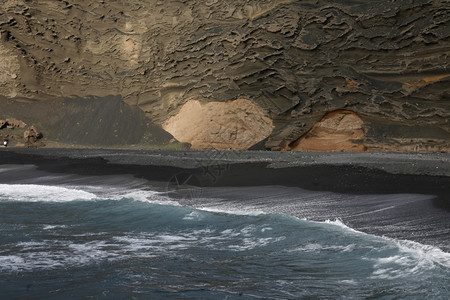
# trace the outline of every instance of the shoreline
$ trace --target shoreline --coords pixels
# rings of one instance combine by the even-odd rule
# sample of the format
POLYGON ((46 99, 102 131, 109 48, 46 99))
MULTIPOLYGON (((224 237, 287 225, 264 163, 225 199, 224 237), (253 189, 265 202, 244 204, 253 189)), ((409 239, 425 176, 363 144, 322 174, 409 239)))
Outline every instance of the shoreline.
POLYGON ((7 163, 8 158, 17 160, 16 156, 47 159, 61 159, 65 158, 78 160, 98 158, 103 158, 108 164, 129 165, 146 165, 172 167, 177 167, 185 169, 192 169, 204 166, 206 164, 253 164, 264 163, 269 168, 276 169, 322 165, 335 166, 347 166, 362 167, 379 170, 392 174, 407 175, 425 175, 450 177, 450 153, 406 153, 390 152, 311 152, 247 150, 189 150, 102 148, 33 148, 10 147, 1 149, 0 164, 7 163))
POLYGON ((313 190, 327 190, 340 192, 353 193, 416 192, 435 192, 443 197, 450 186, 450 154, 363 153, 329 152, 281 152, 259 151, 207 151, 145 150, 42 148, 33 149, 25 148, 3 148, 0 153, 0 164, 32 164, 45 171, 60 173, 71 173, 86 175, 130 174, 147 180, 169 182, 173 176, 182 173, 195 175, 196 180, 184 183, 199 186, 256 186, 269 185, 292 186, 313 190))
POLYGON ((448 193, 450 185, 450 154, 428 155, 355 153, 305 153, 242 151, 180 151, 138 150, 133 151, 94 149, 23 149, 5 148, 0 151, 0 165, 18 165, 37 166, 14 174, 7 171, 0 172, 0 183, 34 183, 45 184, 45 176, 49 176, 51 184, 65 184, 64 175, 70 175, 68 181, 76 185, 125 186, 131 182, 143 188, 162 192, 183 205, 194 207, 215 205, 229 207, 263 207, 269 212, 285 214, 300 218, 304 217, 319 221, 338 218, 354 229, 367 233, 411 240, 440 247, 446 251, 450 251, 448 240, 450 221, 450 199, 448 193), (411 226, 420 230, 408 231, 411 226), (428 226, 422 229, 424 221, 428 226))

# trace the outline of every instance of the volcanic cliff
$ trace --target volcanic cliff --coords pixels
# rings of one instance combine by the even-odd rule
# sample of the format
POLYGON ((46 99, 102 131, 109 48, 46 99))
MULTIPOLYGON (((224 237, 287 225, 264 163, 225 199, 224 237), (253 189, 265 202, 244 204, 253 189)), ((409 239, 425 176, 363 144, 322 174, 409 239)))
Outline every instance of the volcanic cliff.
POLYGON ((0 119, 14 118, 37 126, 47 139, 68 143, 96 145, 167 144, 175 140, 191 144, 194 149, 241 149, 361 151, 409 151, 432 152, 450 150, 450 1, 440 0, 336 0, 244 0, 226 1, 168 0, 162 1, 0 0, 0 119))

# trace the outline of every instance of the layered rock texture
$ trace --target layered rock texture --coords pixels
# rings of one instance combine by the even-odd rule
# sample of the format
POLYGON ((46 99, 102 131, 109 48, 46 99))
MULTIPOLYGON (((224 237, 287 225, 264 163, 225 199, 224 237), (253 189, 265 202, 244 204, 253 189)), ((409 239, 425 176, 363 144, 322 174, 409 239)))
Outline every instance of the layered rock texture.
MULTIPOLYGON (((347 0, 343 1, 309 0, 281 0, 191 1, 177 0, 155 1, 83 1, 79 0, 51 1, 0 0, 0 94, 10 99, 24 99, 36 101, 60 101, 64 98, 117 95, 128 105, 140 108, 150 120, 141 121, 162 126, 178 140, 191 143, 194 148, 246 149, 255 144, 271 150, 394 151, 450 151, 450 41, 450 1, 416 0, 347 0)), ((88 113, 83 118, 95 119, 97 115, 88 113)), ((9 114, 7 108, 0 113, 9 114)))

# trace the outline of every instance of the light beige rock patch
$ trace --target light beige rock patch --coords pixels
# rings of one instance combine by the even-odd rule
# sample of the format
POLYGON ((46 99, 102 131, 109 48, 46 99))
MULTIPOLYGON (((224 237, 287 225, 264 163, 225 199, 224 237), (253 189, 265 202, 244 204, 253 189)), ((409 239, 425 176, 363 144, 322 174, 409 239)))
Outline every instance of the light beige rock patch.
POLYGON ((366 147, 362 143, 364 138, 363 121, 355 112, 342 110, 329 113, 326 115, 318 122, 302 137, 290 145, 290 148, 295 151, 366 151, 366 147))
POLYGON ((190 143, 193 149, 242 150, 247 149, 270 135, 273 129, 272 120, 266 116, 262 110, 250 100, 246 99, 237 99, 237 100, 225 102, 210 102, 203 104, 196 100, 191 100, 185 103, 177 114, 171 117, 163 124, 163 128, 174 136, 178 141, 190 143))

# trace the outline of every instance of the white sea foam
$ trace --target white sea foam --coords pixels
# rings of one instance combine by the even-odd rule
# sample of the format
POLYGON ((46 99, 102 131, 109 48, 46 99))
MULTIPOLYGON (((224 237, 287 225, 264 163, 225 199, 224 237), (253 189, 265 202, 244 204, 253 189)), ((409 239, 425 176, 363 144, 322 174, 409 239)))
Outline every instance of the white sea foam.
POLYGON ((405 240, 399 240, 387 237, 382 237, 364 233, 353 229, 346 225, 341 220, 337 219, 333 221, 328 220, 323 223, 336 225, 348 232, 360 234, 362 237, 369 238, 378 244, 378 248, 372 248, 371 257, 364 258, 374 262, 374 270, 371 279, 394 279, 401 278, 433 270, 437 268, 444 268, 450 270, 450 253, 445 252, 438 248, 430 245, 425 245, 417 242, 405 240))
POLYGON ((183 217, 183 220, 195 221, 199 221, 204 219, 204 216, 200 213, 202 212, 196 211, 192 211, 192 212, 188 214, 183 217))
POLYGON ((125 189, 120 187, 104 186, 83 186, 83 189, 87 191, 95 194, 99 199, 116 200, 131 199, 135 201, 156 204, 176 206, 181 206, 178 202, 171 199, 165 195, 165 193, 155 191, 146 189, 125 189))
POLYGON ((359 283, 355 280, 351 279, 349 280, 344 280, 338 281, 341 283, 347 285, 351 285, 355 286, 359 283))
POLYGON ((55 241, 45 240, 41 242, 27 242, 17 243, 15 247, 21 249, 15 255, 0 255, 0 270, 13 271, 42 270, 84 265, 99 262, 103 260, 107 260, 111 261, 127 259, 131 257, 153 257, 158 254, 163 254, 167 249, 166 244, 160 245, 160 240, 152 240, 148 238, 138 238, 119 237, 111 241, 97 240, 81 243, 70 241, 55 241))
POLYGON ((266 228, 262 228, 261 231, 263 233, 267 231, 271 231, 274 229, 270 227, 264 227, 266 228))
POLYGON ((273 243, 279 242, 286 239, 286 237, 284 236, 279 236, 279 237, 257 238, 252 237, 250 238, 244 238, 242 239, 240 244, 230 245, 228 247, 229 250, 234 251, 244 251, 266 246, 273 243))
POLYGON ((67 267, 87 265, 104 261, 116 261, 139 258, 149 258, 176 255, 176 252, 198 244, 198 238, 180 235, 144 235, 140 236, 121 236, 115 237, 111 240, 95 240, 87 242, 59 241, 45 241, 37 243, 32 242, 28 243, 19 243, 14 246, 22 250, 12 255, 0 255, 0 271, 19 271, 46 270, 67 267), (175 251, 172 255, 171 251, 175 251))
POLYGON ((351 252, 355 249, 356 245, 355 244, 343 245, 324 245, 316 243, 310 243, 312 244, 307 244, 304 246, 296 248, 289 250, 286 251, 289 252, 298 252, 296 251, 305 252, 313 252, 328 251, 330 250, 338 252, 351 252))
POLYGON ((337 219, 333 220, 326 220, 322 223, 331 224, 340 227, 351 232, 365 235, 366 233, 356 230, 350 227, 343 223, 341 219, 337 219))
POLYGON ((95 194, 84 191, 80 189, 55 186, 28 184, 0 184, 0 199, 6 199, 10 201, 37 202, 65 202, 77 200, 91 200, 97 198, 95 194))
POLYGON ((0 199, 10 201, 33 202, 66 202, 78 200, 113 200, 132 199, 136 201, 165 205, 180 206, 178 202, 171 199, 159 192, 148 190, 135 189, 131 190, 105 186, 54 186, 34 184, 0 184, 0 199))
MULTIPOLYGON (((365 240, 369 239, 371 243, 376 243, 377 246, 373 245, 371 247, 370 256, 363 259, 373 261, 374 270, 371 276, 372 279, 396 279, 418 274, 440 268, 450 270, 450 253, 445 252, 436 247, 406 240, 399 240, 392 238, 381 236, 377 236, 358 231, 345 224, 339 219, 316 223, 329 224, 341 228, 345 232, 359 236, 365 240)), ((294 250, 299 251, 319 251, 329 249, 333 249, 348 252, 353 250, 358 245, 352 244, 346 247, 340 246, 324 246, 317 244, 311 244, 294 250)))
POLYGON ((399 240, 394 240, 394 241, 402 252, 407 253, 414 257, 417 260, 425 263, 429 263, 438 264, 446 268, 450 269, 450 253, 445 252, 440 249, 436 247, 421 244, 416 242, 403 240, 397 241, 399 240))
POLYGON ((226 209, 214 207, 197 207, 195 208, 204 211, 215 213, 232 215, 249 216, 257 216, 267 214, 263 211, 251 210, 252 209, 244 210, 226 209))
POLYGON ((43 230, 50 230, 60 228, 66 228, 69 226, 65 225, 43 225, 43 230))
POLYGON ((176 206, 182 206, 178 202, 173 200, 159 192, 148 190, 128 190, 128 191, 114 195, 110 195, 111 198, 119 200, 125 198, 130 198, 136 201, 145 202, 155 204, 167 205, 176 206))
POLYGON ((383 256, 369 260, 374 260, 374 271, 371 278, 378 279, 394 279, 420 274, 424 272, 431 271, 442 268, 450 270, 450 253, 447 253, 436 247, 421 244, 416 242, 386 238, 389 243, 397 251, 387 256, 383 256))

